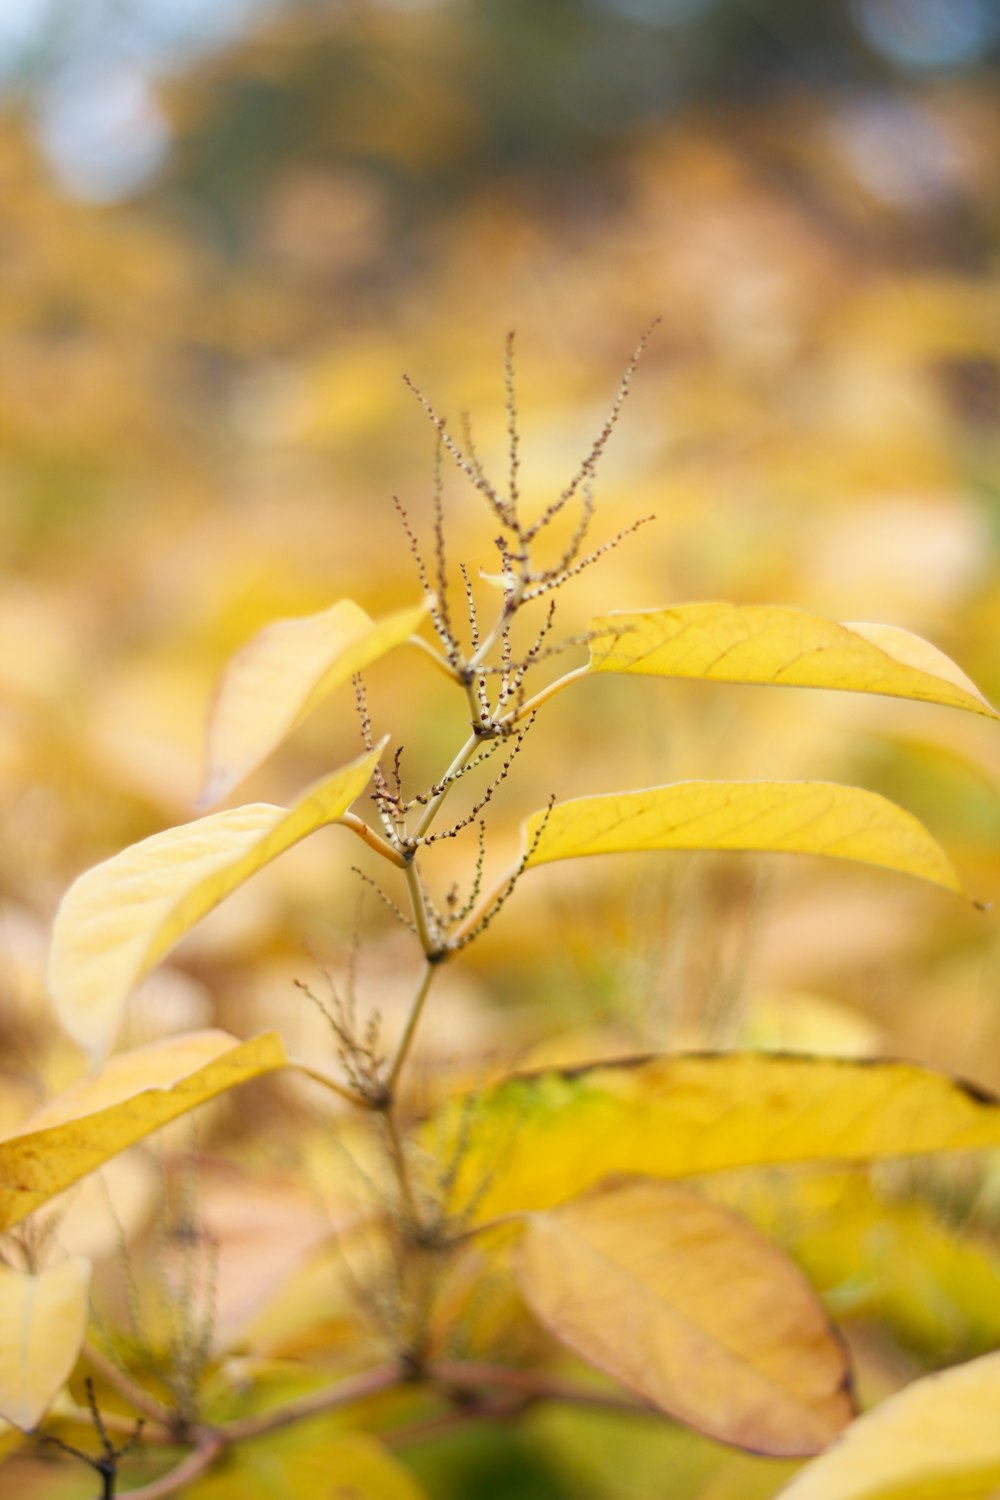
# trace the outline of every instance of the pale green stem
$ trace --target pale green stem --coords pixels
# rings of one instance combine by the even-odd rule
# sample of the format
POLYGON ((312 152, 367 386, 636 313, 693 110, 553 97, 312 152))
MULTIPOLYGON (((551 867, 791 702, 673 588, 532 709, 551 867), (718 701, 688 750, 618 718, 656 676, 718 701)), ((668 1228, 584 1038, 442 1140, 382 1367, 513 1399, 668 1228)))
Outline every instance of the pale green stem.
POLYGON ((430 828, 439 810, 453 783, 452 779, 462 770, 475 753, 480 744, 480 737, 472 734, 462 747, 441 779, 441 790, 427 805, 411 837, 418 839, 422 838, 430 828))
POLYGON ((452 681, 461 682, 462 678, 460 672, 426 640, 418 636, 411 636, 406 643, 419 649, 430 658, 434 665, 452 681))
POLYGON ((292 1058, 290 1062, 295 1070, 315 1081, 353 1105, 363 1108, 372 1108, 371 1103, 362 1095, 340 1084, 326 1074, 309 1066, 300 1060, 292 1058))
POLYGON ((470 659, 468 664, 470 668, 475 669, 483 665, 491 652, 501 639, 504 630, 518 610, 527 586, 527 578, 521 575, 515 582, 511 597, 505 604, 493 626, 475 653, 470 659))
POLYGON ((409 1052, 411 1044, 423 1010, 432 980, 439 964, 428 962, 425 967, 404 1028, 387 1080, 387 1087, 391 1095, 396 1088, 400 1072, 409 1052))
POLYGON ((437 934, 432 931, 429 915, 421 888, 415 864, 412 860, 405 866, 405 875, 411 908, 418 937, 425 954, 429 957, 439 951, 440 945, 437 934))
POLYGON ((590 670, 588 663, 563 675, 502 717, 499 722, 503 726, 516 723, 528 717, 542 705, 566 687, 588 674, 590 670))

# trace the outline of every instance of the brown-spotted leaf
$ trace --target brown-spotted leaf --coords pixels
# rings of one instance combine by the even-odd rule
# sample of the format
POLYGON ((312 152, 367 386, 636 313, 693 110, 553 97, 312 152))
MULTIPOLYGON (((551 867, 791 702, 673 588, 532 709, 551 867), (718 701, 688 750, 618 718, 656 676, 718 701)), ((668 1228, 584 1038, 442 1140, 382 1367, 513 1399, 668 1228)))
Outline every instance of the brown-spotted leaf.
POLYGON ((262 803, 226 810, 162 832, 128 848, 80 876, 65 895, 56 917, 49 966, 49 989, 62 1023, 75 1041, 100 1058, 113 1045, 130 991, 198 921, 266 864, 308 835, 342 816, 368 783, 382 746, 378 747, 309 788, 290 809, 262 803))
POLYGON ((549 1212, 530 1214, 515 1258, 521 1287, 537 1316, 561 1342, 671 1415, 721 1441, 778 1457, 811 1455, 825 1448, 853 1417, 844 1352, 812 1287, 792 1261, 739 1216, 700 1196, 662 1181, 607 1182, 600 1191, 549 1212))
POLYGON ((620 852, 684 850, 728 850, 810 854, 857 862, 911 875, 964 895, 961 883, 946 853, 917 818, 876 793, 835 783, 804 781, 774 782, 687 781, 660 787, 574 799, 532 814, 524 826, 528 867, 563 859, 620 852))
POLYGON ((36 1427, 66 1382, 76 1362, 86 1331, 91 1263, 78 1257, 35 1274, 0 1266, 0 1416, 24 1431, 36 1427))
POLYGON ((351 600, 345 599, 316 614, 277 621, 264 628, 229 663, 218 690, 209 723, 207 779, 199 804, 207 808, 224 797, 245 778, 336 688, 407 640, 416 631, 427 612, 426 603, 393 613, 377 622, 351 600))
POLYGON ((996 719, 1000 716, 955 663, 926 640, 896 627, 863 623, 837 623, 791 608, 723 603, 692 603, 665 609, 636 612, 616 612, 591 621, 589 672, 630 673, 736 683, 812 687, 885 695, 959 708, 996 719))
POLYGON ((250 1079, 286 1066, 288 1058, 280 1037, 271 1031, 243 1043, 222 1031, 208 1029, 113 1057, 102 1069, 64 1092, 27 1121, 17 1133, 0 1142, 0 1230, 7 1230, 76 1181, 128 1147, 184 1113, 250 1079))
POLYGON ((456 1101, 425 1127, 426 1150, 443 1162, 457 1149, 461 1160, 452 1200, 459 1209, 472 1205, 477 1223, 505 1213, 547 1208, 568 1200, 612 1173, 630 1172, 674 1180, 735 1168, 811 1163, 857 1163, 927 1153, 1000 1147, 1000 1101, 934 1070, 903 1062, 731 1053, 676 1055, 516 1076, 484 1090, 476 1100, 456 1101))

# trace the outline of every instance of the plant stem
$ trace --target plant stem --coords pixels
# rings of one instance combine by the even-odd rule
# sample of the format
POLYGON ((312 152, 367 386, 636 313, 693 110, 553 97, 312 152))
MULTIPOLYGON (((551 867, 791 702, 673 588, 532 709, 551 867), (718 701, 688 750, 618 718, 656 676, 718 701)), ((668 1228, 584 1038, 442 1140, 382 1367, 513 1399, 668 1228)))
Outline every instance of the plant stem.
POLYGON ((417 1228, 422 1224, 413 1193, 402 1142, 391 1105, 383 1113, 390 1151, 405 1211, 411 1226, 417 1228))
POLYGON ((207 1469, 224 1449, 225 1441, 220 1434, 206 1430, 199 1437, 198 1445, 172 1470, 159 1479, 137 1489, 122 1492, 122 1500, 160 1500, 174 1493, 207 1469))
POLYGON ((419 940, 426 956, 430 959, 431 955, 437 953, 439 946, 437 935, 432 931, 429 916, 418 876, 416 865, 412 860, 406 867, 405 875, 412 913, 419 940))
POLYGON ((464 767, 479 747, 481 739, 473 733, 464 744, 441 779, 441 790, 428 804, 412 835, 416 839, 422 838, 430 828, 437 815, 439 809, 450 789, 453 779, 464 767))
POLYGON ((428 962, 425 966, 417 991, 411 1004, 411 1008, 386 1081, 388 1089, 391 1095, 397 1086, 400 1073, 408 1055, 434 975, 440 964, 428 962))
POLYGON ((368 1109, 372 1107, 371 1102, 362 1095, 342 1085, 324 1073, 311 1067, 299 1059, 290 1059, 292 1066, 299 1072, 320 1084, 346 1101, 357 1107, 368 1109))
POLYGON ((284 1407, 223 1425, 217 1431, 218 1437, 227 1444, 256 1438, 312 1417, 374 1396, 404 1383, 408 1374, 398 1362, 381 1365, 339 1383, 331 1388, 312 1393, 284 1407))
POLYGON ((357 814, 346 812, 334 821, 348 828, 359 836, 369 847, 398 868, 404 868, 408 865, 405 856, 366 824, 357 814))
POLYGON ((461 676, 454 666, 427 641, 422 637, 414 635, 408 639, 407 644, 416 647, 429 657, 435 666, 451 680, 461 682, 461 676))
POLYGON ((149 1393, 93 1343, 87 1341, 83 1347, 83 1354, 96 1373, 109 1384, 138 1412, 145 1417, 168 1428, 174 1425, 174 1413, 149 1393))
MULTIPOLYGON (((88 1408, 82 1407, 64 1397, 59 1401, 58 1408, 50 1415, 55 1419, 69 1421, 93 1429, 93 1415, 88 1408)), ((101 1411, 101 1421, 107 1433, 122 1436, 132 1436, 136 1429, 136 1421, 117 1413, 101 1411)), ((160 1422, 151 1422, 144 1419, 142 1434, 144 1440, 162 1445, 169 1445, 176 1440, 173 1432, 160 1422)))
POLYGON ((539 707, 566 687, 588 674, 590 668, 589 663, 572 670, 551 683, 505 715, 499 721, 502 726, 512 725, 526 718, 539 707))

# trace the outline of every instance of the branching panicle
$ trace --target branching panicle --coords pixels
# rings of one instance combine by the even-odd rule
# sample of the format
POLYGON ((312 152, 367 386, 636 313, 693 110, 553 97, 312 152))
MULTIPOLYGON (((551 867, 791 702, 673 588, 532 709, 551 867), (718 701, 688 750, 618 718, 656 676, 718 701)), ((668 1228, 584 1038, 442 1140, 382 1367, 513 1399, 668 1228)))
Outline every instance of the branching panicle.
POLYGON ((642 526, 656 518, 650 514, 636 520, 582 558, 555 576, 531 588, 524 596, 524 602, 528 603, 562 586, 577 576, 606 554, 614 550, 626 539, 633 534, 642 526))
POLYGON ((427 834, 422 838, 421 843, 426 846, 441 840, 455 838, 462 831, 478 819, 479 815, 491 801, 495 793, 508 776, 513 763, 535 721, 533 714, 515 736, 513 744, 498 773, 488 784, 479 798, 468 813, 448 828, 427 834))
POLYGON ((351 1089, 363 1100, 380 1099, 384 1091, 382 1076, 385 1058, 380 1049, 381 1018, 378 1010, 371 1013, 362 1032, 359 1028, 356 1011, 356 995, 352 987, 342 996, 328 972, 322 971, 331 997, 328 1005, 303 980, 295 979, 294 984, 317 1008, 329 1025, 336 1042, 338 1059, 351 1089))
POLYGON ((543 835, 556 800, 555 794, 552 794, 531 841, 518 862, 483 914, 467 932, 452 942, 453 952, 461 951, 485 931, 506 904, 520 880, 543 835))
POLYGON ((519 468, 519 434, 514 372, 514 344, 515 336, 513 330, 508 333, 505 341, 504 362, 505 391, 509 452, 509 503, 512 525, 517 529, 517 510, 519 498, 518 478, 519 468))
POLYGON ((350 867, 354 874, 374 891, 378 898, 405 928, 412 933, 416 932, 415 925, 385 891, 366 873, 356 866, 350 867))
POLYGON ((439 434, 442 442, 460 469, 484 497, 493 513, 506 525, 513 525, 509 506, 487 479, 477 458, 474 463, 448 433, 445 420, 439 416, 431 404, 409 376, 403 375, 404 382, 417 398, 439 434))

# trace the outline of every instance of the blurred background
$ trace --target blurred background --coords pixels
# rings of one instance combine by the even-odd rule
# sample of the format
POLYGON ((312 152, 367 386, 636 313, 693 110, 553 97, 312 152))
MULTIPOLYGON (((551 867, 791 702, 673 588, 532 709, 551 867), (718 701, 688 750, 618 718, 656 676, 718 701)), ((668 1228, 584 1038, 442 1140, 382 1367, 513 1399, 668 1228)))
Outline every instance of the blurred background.
MULTIPOLYGON (((133 840, 194 815, 206 708, 223 662, 259 625, 351 595, 376 614, 417 597, 411 562, 390 501, 398 492, 419 529, 429 514, 434 433, 400 377, 406 371, 449 418, 471 410, 487 467, 503 452, 503 336, 515 328, 526 490, 540 507, 561 489, 600 427, 640 331, 660 318, 599 476, 598 534, 653 511, 658 519, 567 595, 568 633, 597 611, 711 597, 792 604, 842 619, 885 619, 932 638, 1000 700, 1000 90, 1000 4, 990 0, 127 0, 0 0, 0 1029, 12 1121, 81 1065, 51 1034, 43 962, 54 906, 74 874, 133 840)), ((933 891, 872 873, 783 860, 644 858, 541 871, 467 961, 447 974, 448 1026, 428 1024, 424 1059, 575 1059, 665 1045, 774 1045, 913 1056, 1000 1088, 997 922, 933 891)), ((1000 900, 1000 764, 994 727, 926 706, 635 680, 584 685, 554 702, 498 803, 490 857, 509 856, 520 817, 546 799, 700 776, 830 776, 882 790, 925 819, 982 900, 1000 900)), ((1000 1306, 992 1228, 1000 1185, 987 1175, 959 1193, 932 1177, 876 1187, 836 1242, 841 1181, 824 1201, 775 1224, 858 1331, 872 1391, 998 1342, 1000 1306), (906 1285, 893 1254, 932 1244, 906 1285)), ((242 1034, 276 1020, 294 1044, 318 1034, 290 980, 345 961, 357 903, 336 830, 295 851, 212 918, 136 1000, 130 1042, 217 1020, 242 1034)), ((668 1463, 677 1500, 773 1494, 775 1466, 734 1459, 692 1439, 609 1430, 587 1446, 578 1421, 558 1415, 427 1458, 437 1496, 653 1496, 668 1463)), ((386 661, 371 674, 376 726, 413 745, 416 769, 438 773, 462 738, 461 708, 414 664, 386 661)), ((351 704, 338 697, 250 782, 239 800, 281 800, 358 750, 351 704)), ((369 904, 361 997, 394 1018, 412 979, 413 952, 369 904)), ((488 520, 456 475, 448 490, 453 560, 492 567, 488 520)), ((442 884, 474 859, 474 847, 442 855, 442 884)))

